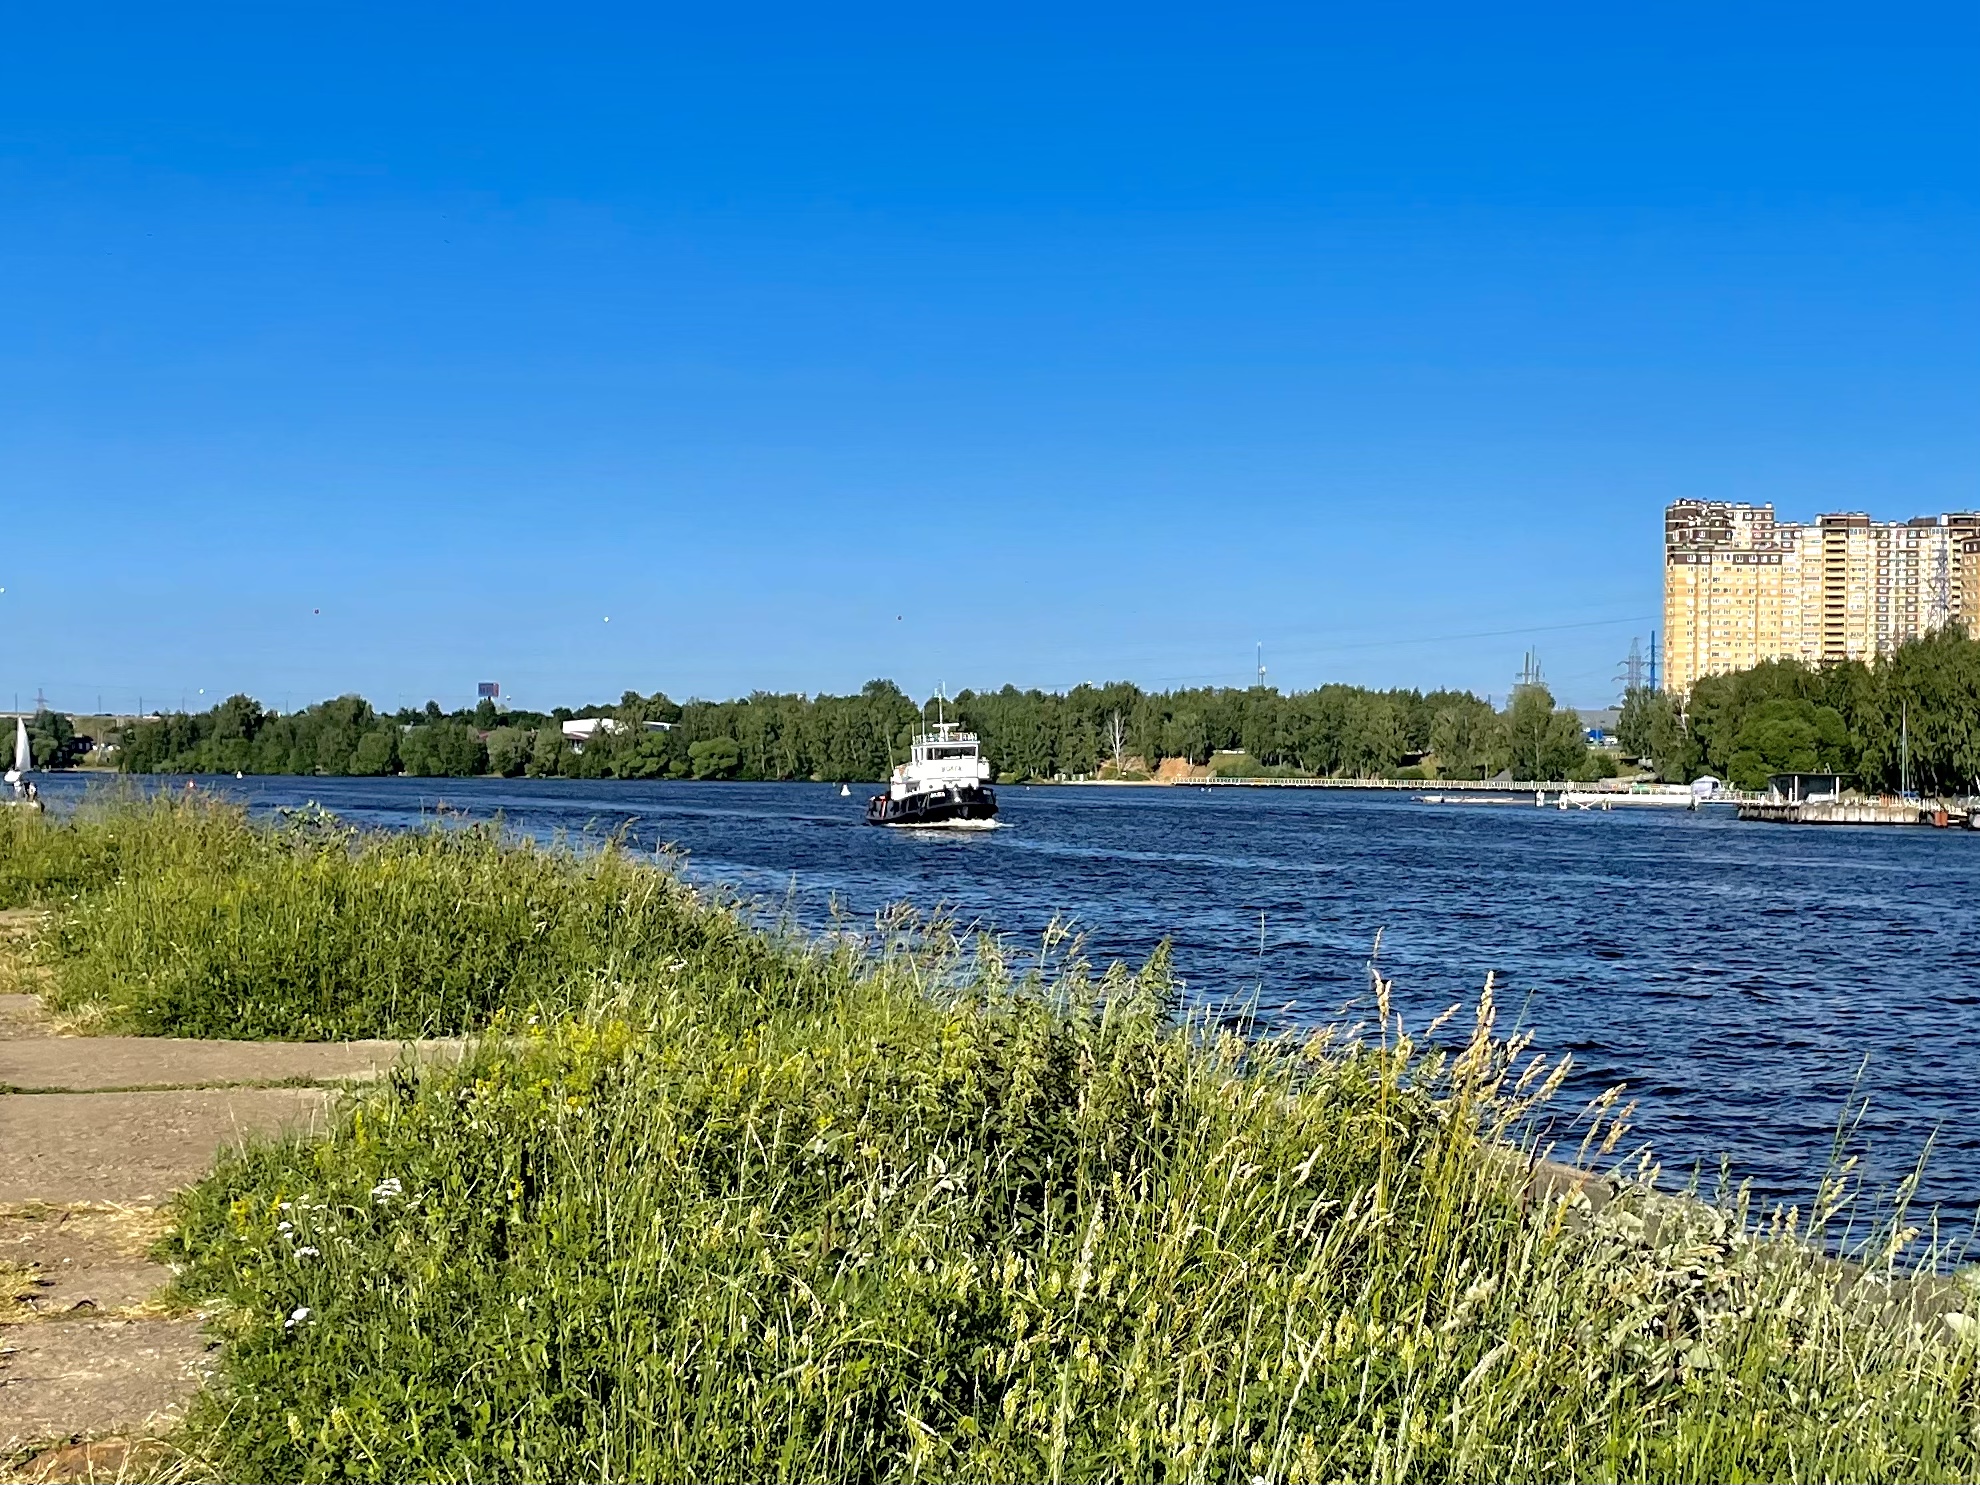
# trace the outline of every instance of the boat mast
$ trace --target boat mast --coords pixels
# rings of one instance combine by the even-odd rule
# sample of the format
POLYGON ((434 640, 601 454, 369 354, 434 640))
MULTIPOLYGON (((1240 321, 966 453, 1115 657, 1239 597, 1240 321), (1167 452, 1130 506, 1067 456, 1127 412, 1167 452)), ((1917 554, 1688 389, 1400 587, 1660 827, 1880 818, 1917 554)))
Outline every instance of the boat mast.
POLYGON ((1908 699, 1901 700, 1901 794, 1908 795, 1911 791, 1909 768, 1908 729, 1908 699))

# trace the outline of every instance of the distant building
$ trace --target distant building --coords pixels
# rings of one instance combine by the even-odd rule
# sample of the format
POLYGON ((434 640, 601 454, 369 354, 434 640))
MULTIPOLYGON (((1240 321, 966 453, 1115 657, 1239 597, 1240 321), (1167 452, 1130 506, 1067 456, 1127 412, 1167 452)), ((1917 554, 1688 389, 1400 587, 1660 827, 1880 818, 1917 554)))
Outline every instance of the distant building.
MULTIPOLYGON (((578 750, 595 736, 616 734, 630 725, 612 717, 583 717, 568 719, 561 723, 561 734, 578 750)), ((655 732, 670 731, 673 724, 659 721, 647 721, 641 724, 644 731, 655 732)))
POLYGON ((1793 658, 1812 664, 1876 657, 1952 621, 1980 634, 1980 513, 1956 513, 1880 523, 1861 513, 1824 514, 1811 524, 1777 521, 1772 505, 1682 500, 1666 508, 1663 687, 1683 694, 1702 676, 1748 668, 1768 659, 1793 658))
POLYGON ((1576 709, 1586 741, 1596 746, 1608 746, 1615 741, 1620 718, 1620 711, 1616 706, 1596 709, 1576 709))

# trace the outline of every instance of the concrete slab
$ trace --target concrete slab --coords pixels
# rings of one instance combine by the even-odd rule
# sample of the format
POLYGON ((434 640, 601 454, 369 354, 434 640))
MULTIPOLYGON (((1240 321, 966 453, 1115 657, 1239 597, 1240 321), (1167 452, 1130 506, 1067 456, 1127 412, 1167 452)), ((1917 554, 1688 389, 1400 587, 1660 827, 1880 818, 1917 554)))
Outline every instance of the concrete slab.
POLYGON ((120 1036, 41 1037, 0 1040, 0 1088, 23 1091, 83 1091, 197 1087, 305 1081, 324 1082, 363 1080, 380 1075, 405 1058, 426 1064, 459 1061, 465 1043, 451 1039, 406 1043, 385 1040, 324 1043, 202 1040, 120 1036))
POLYGON ((29 994, 6 993, 0 995, 0 1040, 16 1037, 48 1035, 50 1023, 37 996, 29 994))
POLYGON ((79 1321, 0 1328, 0 1454, 77 1435, 124 1432, 162 1432, 201 1384, 213 1361, 196 1319, 79 1321))
POLYGON ((92 1207, 53 1208, 36 1205, 0 1213, 0 1277, 8 1281, 0 1298, 0 1324, 83 1313, 100 1319, 147 1305, 170 1282, 170 1270, 148 1257, 149 1250, 170 1225, 164 1212, 148 1208, 92 1207))
POLYGON ((118 1093, 0 1094, 0 1203, 156 1205, 209 1171, 219 1151, 250 1133, 322 1127, 336 1094, 327 1089, 233 1089, 118 1093))

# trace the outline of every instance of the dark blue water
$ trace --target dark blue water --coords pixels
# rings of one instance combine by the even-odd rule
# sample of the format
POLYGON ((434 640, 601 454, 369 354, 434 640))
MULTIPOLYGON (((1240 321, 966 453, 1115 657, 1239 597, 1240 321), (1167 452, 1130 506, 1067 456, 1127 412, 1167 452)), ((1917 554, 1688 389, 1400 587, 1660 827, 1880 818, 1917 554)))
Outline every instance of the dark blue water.
MULTIPOLYGON (((1191 998, 1214 1003, 1255 998, 1268 1015, 1295 1022, 1366 1009, 1369 947, 1382 930, 1381 963, 1412 1026, 1476 992, 1492 970, 1501 1008, 1534 1029, 1536 1050, 1573 1054, 1581 1097, 1622 1082, 1641 1103, 1633 1126, 1672 1170, 1702 1166, 1714 1182, 1722 1159, 1765 1196, 1805 1200, 1828 1161, 1836 1124, 1855 1089, 1869 1100, 1857 1132, 1874 1183, 1896 1181, 1935 1140, 1922 1195, 1963 1221, 1980 1201, 1980 978, 1975 939, 1980 833, 1740 824, 1728 810, 1584 812, 1417 804, 1404 795, 1282 790, 1037 787, 1000 789, 1005 829, 971 836, 882 831, 859 823, 864 800, 821 785, 254 778, 200 783, 264 808, 318 801, 357 823, 400 828, 441 802, 539 836, 630 827, 641 844, 675 843, 687 852, 691 876, 730 884, 821 925, 836 905, 857 921, 902 900, 1032 941, 1055 915, 1076 921, 1095 960, 1141 960, 1166 936, 1191 998)), ((56 775, 43 790, 57 804, 82 782, 56 775)))

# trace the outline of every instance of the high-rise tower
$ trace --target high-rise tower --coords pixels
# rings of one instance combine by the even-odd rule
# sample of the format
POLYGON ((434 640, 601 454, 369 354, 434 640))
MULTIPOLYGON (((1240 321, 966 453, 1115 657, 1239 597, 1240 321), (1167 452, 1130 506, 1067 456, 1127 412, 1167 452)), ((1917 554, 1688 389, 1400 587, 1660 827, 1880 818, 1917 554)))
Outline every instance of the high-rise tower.
POLYGON ((1777 522, 1772 505, 1681 500, 1666 508, 1663 685, 1673 692, 1686 692, 1699 676, 1746 668, 1768 659, 1790 657, 1814 664, 1876 657, 1951 621, 1980 632, 1980 513, 1957 513, 1882 524, 1861 513, 1823 514, 1811 524, 1777 522))

